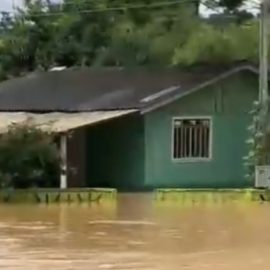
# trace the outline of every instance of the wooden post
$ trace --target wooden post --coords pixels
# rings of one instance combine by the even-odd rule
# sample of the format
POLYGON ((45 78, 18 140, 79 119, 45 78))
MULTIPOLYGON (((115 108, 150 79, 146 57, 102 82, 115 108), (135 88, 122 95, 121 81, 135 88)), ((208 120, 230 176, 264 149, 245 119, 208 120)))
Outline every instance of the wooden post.
POLYGON ((67 188, 67 136, 66 134, 62 134, 60 140, 60 147, 61 163, 61 167, 60 184, 60 188, 63 189, 67 188))

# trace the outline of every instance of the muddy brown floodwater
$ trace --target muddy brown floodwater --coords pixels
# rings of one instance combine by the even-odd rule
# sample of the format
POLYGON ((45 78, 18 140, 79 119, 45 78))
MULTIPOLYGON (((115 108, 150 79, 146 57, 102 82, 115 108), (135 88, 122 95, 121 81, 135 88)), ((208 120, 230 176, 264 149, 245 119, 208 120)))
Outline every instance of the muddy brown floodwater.
POLYGON ((121 195, 117 203, 109 205, 61 205, 41 206, 5 205, 0 206, 0 269, 14 270, 21 269, 30 270, 34 269, 41 270, 91 270, 108 269, 127 270, 131 269, 142 270, 177 270, 181 269, 198 270, 239 270, 270 269, 270 204, 230 204, 226 203, 209 205, 170 206, 153 204, 151 195, 121 195))

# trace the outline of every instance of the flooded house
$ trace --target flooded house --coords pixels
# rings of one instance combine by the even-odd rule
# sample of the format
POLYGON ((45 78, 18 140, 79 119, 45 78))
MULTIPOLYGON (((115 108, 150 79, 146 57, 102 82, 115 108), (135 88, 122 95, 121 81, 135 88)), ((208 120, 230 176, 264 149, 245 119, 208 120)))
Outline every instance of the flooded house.
POLYGON ((27 76, 9 80, 0 84, 0 131, 4 132, 9 123, 18 123, 30 116, 38 123, 50 122, 52 130, 61 136, 60 146, 66 169, 61 177, 61 187, 113 187, 122 190, 143 190, 161 187, 202 188, 245 187, 249 184, 244 177, 243 157, 247 154, 247 146, 245 142, 248 136, 247 127, 251 119, 249 114, 253 101, 257 99, 258 93, 257 73, 252 67, 247 65, 228 68, 215 68, 203 67, 186 70, 175 69, 157 70, 136 70, 114 69, 95 70, 87 69, 69 69, 57 71, 33 73, 27 76))

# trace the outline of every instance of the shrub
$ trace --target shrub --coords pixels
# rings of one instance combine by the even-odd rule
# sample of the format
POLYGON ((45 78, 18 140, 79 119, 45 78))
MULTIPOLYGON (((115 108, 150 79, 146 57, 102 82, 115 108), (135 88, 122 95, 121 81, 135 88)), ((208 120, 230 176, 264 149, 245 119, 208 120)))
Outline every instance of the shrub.
POLYGON ((48 131, 44 131, 26 121, 25 123, 19 125, 15 124, 11 125, 6 133, 0 135, 0 179, 2 187, 26 188, 33 187, 48 187, 56 185, 59 173, 60 163, 60 159, 56 144, 52 133, 48 131))

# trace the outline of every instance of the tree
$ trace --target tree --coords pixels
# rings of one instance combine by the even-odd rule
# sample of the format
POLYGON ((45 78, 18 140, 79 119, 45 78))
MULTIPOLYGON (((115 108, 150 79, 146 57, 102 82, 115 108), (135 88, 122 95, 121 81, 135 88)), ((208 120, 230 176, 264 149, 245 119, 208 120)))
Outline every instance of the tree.
POLYGON ((168 0, 158 2, 154 0, 101 0, 97 1, 87 0, 65 0, 61 3, 47 0, 27 0, 25 10, 19 10, 12 19, 6 15, 2 17, 0 43, 0 80, 38 69, 47 70, 56 65, 69 67, 74 66, 154 66, 189 65, 203 62, 220 63, 242 59, 255 59, 257 50, 255 39, 257 39, 256 24, 247 14, 243 14, 238 7, 244 2, 240 0, 202 0, 188 2, 179 0, 179 3, 168 0), (197 16, 196 9, 200 3, 215 7, 224 6, 224 16, 234 16, 235 20, 227 20, 221 26, 212 20, 203 20, 197 16), (245 47, 241 46, 240 36, 246 39, 245 47), (251 28, 246 27, 246 21, 251 22, 251 28), (131 8, 137 5, 141 8, 131 8), (198 45, 198 39, 202 45, 198 45))
POLYGON ((175 49, 173 60, 174 65, 187 65, 202 64, 202 63, 219 65, 224 64, 228 64, 239 61, 247 60, 256 62, 258 57, 258 40, 257 36, 258 30, 258 23, 254 23, 250 25, 239 26, 232 24, 221 30, 221 29, 211 25, 200 25, 197 31, 194 31, 194 33, 184 45, 175 49))
POLYGON ((27 188, 36 186, 43 187, 51 187, 57 185, 59 172, 60 160, 56 144, 55 145, 53 135, 49 132, 40 130, 40 129, 34 126, 30 122, 26 122, 19 125, 11 125, 6 133, 2 134, 0 137, 0 178, 2 186, 11 186, 17 188, 27 188))
POLYGON ((224 9, 225 13, 233 13, 238 11, 238 9, 248 0, 201 0, 200 3, 205 5, 209 8, 211 9, 222 8, 224 9))

